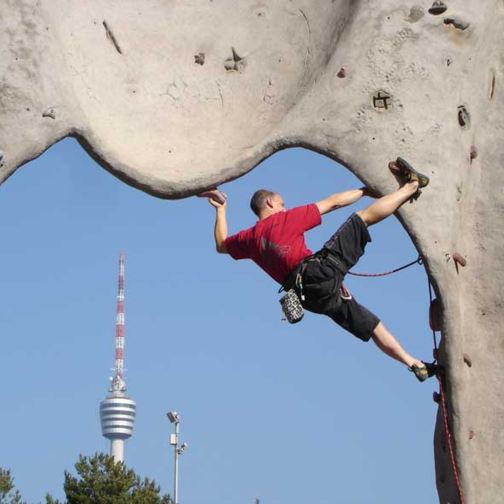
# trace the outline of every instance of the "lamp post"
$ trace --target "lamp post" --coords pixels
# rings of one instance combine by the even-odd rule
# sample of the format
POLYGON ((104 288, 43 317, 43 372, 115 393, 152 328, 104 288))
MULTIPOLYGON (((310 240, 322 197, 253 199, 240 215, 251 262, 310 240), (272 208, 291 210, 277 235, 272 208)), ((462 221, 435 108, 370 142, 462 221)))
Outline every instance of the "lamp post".
POLYGON ((179 448, 178 444, 180 421, 180 416, 175 412, 168 412, 167 416, 170 421, 175 427, 175 433, 170 435, 170 445, 174 446, 174 491, 173 500, 174 504, 178 504, 178 460, 179 456, 183 453, 188 446, 188 443, 183 443, 179 448))

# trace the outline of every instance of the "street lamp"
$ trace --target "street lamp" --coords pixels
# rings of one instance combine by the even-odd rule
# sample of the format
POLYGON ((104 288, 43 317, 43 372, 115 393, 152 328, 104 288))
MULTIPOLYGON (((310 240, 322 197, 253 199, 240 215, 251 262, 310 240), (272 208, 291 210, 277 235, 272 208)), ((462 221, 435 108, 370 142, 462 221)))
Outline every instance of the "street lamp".
POLYGON ((170 421, 175 427, 175 433, 170 435, 170 445, 174 446, 175 457, 174 472, 174 498, 173 500, 174 504, 178 504, 178 459, 181 454, 185 451, 188 446, 188 443, 183 443, 179 449, 178 444, 179 430, 180 420, 180 416, 175 412, 168 412, 167 416, 170 421))

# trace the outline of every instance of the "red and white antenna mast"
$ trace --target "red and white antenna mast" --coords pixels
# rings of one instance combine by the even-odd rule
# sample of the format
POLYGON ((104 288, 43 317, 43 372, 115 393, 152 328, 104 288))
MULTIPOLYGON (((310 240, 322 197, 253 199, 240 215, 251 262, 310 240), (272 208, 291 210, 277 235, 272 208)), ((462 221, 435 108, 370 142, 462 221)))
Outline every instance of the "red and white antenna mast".
POLYGON ((117 301, 116 320, 115 351, 115 374, 113 378, 111 378, 112 384, 110 392, 116 392, 117 393, 126 391, 126 384, 123 376, 124 372, 124 325, 125 321, 124 308, 124 271, 125 255, 121 253, 119 257, 119 276, 117 301))
POLYGON ((123 376, 124 370, 124 306, 124 266, 125 258, 124 254, 120 254, 119 261, 119 285, 117 301, 115 347, 115 375, 111 379, 110 395, 100 403, 100 416, 103 436, 111 440, 111 454, 117 462, 124 460, 124 441, 132 436, 136 414, 136 402, 126 396, 126 384, 123 376))
POLYGON ((115 354, 115 378, 121 380, 123 379, 124 365, 124 324, 125 320, 124 311, 124 268, 125 256, 121 252, 119 259, 119 278, 117 302, 116 321, 115 354))

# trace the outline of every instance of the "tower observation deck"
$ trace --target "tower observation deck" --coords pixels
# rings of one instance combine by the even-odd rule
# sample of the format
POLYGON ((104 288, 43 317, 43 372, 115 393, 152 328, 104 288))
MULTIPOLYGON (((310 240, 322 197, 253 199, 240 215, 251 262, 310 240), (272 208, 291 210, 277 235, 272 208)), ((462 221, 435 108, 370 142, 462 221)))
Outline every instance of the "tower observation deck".
POLYGON ((121 254, 119 261, 119 290, 117 307, 116 330, 116 347, 115 376, 111 378, 111 386, 109 389, 109 394, 100 404, 100 417, 101 421, 102 435, 111 441, 111 454, 117 463, 124 461, 124 441, 132 436, 136 414, 136 402, 126 396, 126 384, 123 377, 124 365, 124 254, 121 254))

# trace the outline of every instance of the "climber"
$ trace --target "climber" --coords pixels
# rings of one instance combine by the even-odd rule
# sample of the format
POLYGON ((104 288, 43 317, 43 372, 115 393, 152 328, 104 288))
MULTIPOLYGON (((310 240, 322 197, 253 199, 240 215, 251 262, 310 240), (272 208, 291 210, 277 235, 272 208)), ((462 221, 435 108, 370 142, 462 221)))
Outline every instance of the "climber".
POLYGON ((227 229, 225 195, 217 191, 206 192, 209 202, 216 210, 215 239, 217 252, 228 254, 236 260, 250 258, 286 290, 299 287, 295 279, 301 273, 303 287, 302 306, 309 311, 328 316, 339 325, 363 341, 373 340, 381 351, 407 366, 421 383, 436 373, 436 366, 419 360, 408 354, 375 314, 357 302, 342 285, 345 274, 355 265, 364 252, 366 244, 371 241, 368 228, 393 214, 402 204, 419 196, 421 188, 428 186, 429 178, 414 170, 403 158, 389 163, 389 168, 400 184, 399 189, 374 201, 370 206, 353 214, 324 245, 315 255, 306 246, 303 233, 321 224, 321 216, 356 202, 364 196, 374 197, 367 187, 338 193, 316 203, 285 210, 283 198, 280 194, 265 190, 256 191, 251 200, 251 208, 259 219, 253 227, 230 236, 227 229))

